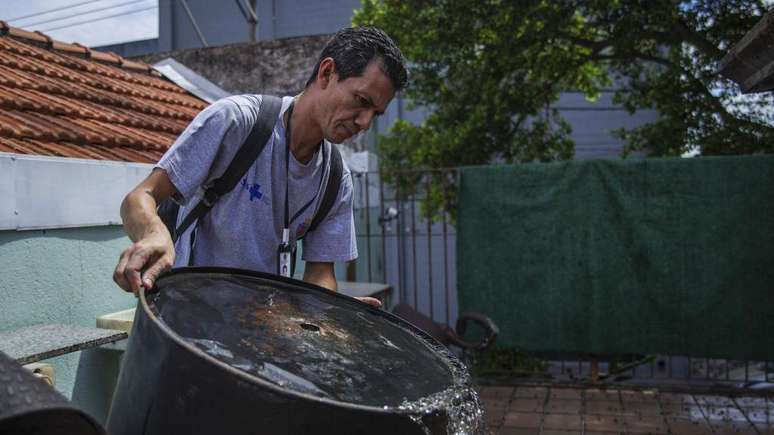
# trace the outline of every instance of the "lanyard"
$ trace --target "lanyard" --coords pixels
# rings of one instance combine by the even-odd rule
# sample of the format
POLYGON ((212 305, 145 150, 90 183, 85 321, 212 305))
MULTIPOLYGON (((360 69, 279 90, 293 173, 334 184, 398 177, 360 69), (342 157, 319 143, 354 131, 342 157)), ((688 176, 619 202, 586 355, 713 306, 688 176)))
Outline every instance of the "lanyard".
MULTIPOLYGON (((305 211, 310 207, 317 197, 322 187, 323 173, 320 176, 320 183, 314 197, 308 202, 289 219, 289 166, 291 150, 291 121, 294 105, 294 100, 287 109, 288 118, 286 132, 285 131, 286 150, 285 161, 286 177, 284 213, 284 224, 282 232, 282 240, 278 250, 279 259, 277 273, 282 276, 290 277, 292 268, 291 261, 292 254, 294 250, 289 241, 290 231, 290 224, 294 221, 305 211)), ((322 146, 323 160, 323 172, 325 167, 325 145, 322 146)))

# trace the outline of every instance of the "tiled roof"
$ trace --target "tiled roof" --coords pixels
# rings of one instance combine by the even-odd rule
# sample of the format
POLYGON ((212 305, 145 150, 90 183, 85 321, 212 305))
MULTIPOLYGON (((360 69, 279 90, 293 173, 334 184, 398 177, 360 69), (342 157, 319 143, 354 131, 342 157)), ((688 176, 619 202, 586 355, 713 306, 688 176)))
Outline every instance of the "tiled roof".
POLYGON ((9 26, 0 20, 0 152, 150 163, 156 162, 191 120, 207 103, 163 78, 147 64, 129 61, 114 54, 94 51, 78 44, 64 44, 38 32, 30 32, 9 26))

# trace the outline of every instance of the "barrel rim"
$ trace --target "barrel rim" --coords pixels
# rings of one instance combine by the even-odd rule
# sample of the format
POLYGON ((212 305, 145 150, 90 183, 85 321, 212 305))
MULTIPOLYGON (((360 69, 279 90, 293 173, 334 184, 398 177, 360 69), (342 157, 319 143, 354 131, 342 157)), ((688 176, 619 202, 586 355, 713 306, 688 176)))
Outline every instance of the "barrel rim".
MULTIPOLYGON (((157 318, 150 309, 146 296, 146 292, 150 294, 158 291, 155 284, 153 288, 149 290, 142 288, 139 294, 140 305, 148 318, 169 338, 196 356, 202 358, 243 381, 261 386, 281 395, 308 400, 322 404, 346 408, 355 411, 365 411, 388 415, 423 415, 427 412, 406 410, 393 406, 383 407, 358 404, 326 398, 283 388, 257 376, 231 366, 208 354, 185 340, 157 318)), ((450 351, 440 351, 446 347, 428 334, 405 320, 391 313, 374 307, 364 302, 320 286, 303 281, 267 273, 244 269, 209 266, 195 266, 174 268, 159 277, 156 283, 174 275, 205 273, 243 275, 267 281, 279 282, 285 284, 325 293, 332 296, 346 300, 350 303, 359 304, 373 313, 383 316, 389 321, 396 323, 422 338, 434 353, 439 353, 446 361, 447 366, 454 365, 463 366, 450 351)), ((454 385, 458 376, 449 366, 452 382, 450 386, 454 385)), ((438 408, 431 410, 431 414, 441 412, 438 408)))

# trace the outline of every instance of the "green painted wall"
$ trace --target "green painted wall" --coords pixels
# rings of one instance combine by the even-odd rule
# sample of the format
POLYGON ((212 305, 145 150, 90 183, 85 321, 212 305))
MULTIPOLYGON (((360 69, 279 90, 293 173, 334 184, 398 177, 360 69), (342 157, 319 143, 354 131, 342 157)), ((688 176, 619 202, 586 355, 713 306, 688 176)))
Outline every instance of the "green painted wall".
MULTIPOLYGON (((106 226, 50 230, 0 231, 0 332, 41 323, 62 323, 93 327, 98 316, 134 307, 136 303, 134 296, 124 293, 112 282, 112 273, 120 254, 130 243, 120 226, 106 226)), ((100 421, 105 420, 115 382, 118 375, 121 352, 110 350, 94 349, 45 360, 55 367, 57 389, 100 421)), ((357 279, 364 280, 367 276, 365 262, 367 251, 364 239, 359 237, 358 244, 361 259, 358 263, 357 279)), ((346 280, 346 265, 342 263, 335 266, 338 279, 346 280)), ((357 215, 358 235, 363 232, 365 226, 362 215, 357 215)), ((375 238, 372 251, 380 257, 381 247, 375 238)), ((303 261, 298 261, 297 277, 303 275, 303 261)), ((382 271, 374 269, 375 277, 381 276, 382 271)), ((372 221, 372 230, 379 224, 372 221)), ((376 213, 372 211, 372 220, 376 219, 376 213)))
MULTIPOLYGON (((112 273, 120 253, 130 243, 120 226, 24 231, 0 231, 0 331, 41 323, 55 322, 93 327, 98 316, 130 308, 136 304, 134 296, 124 293, 112 282, 112 273)), ((120 352, 97 349, 67 355, 46 360, 55 366, 57 389, 100 420, 104 420, 118 369, 120 352)))

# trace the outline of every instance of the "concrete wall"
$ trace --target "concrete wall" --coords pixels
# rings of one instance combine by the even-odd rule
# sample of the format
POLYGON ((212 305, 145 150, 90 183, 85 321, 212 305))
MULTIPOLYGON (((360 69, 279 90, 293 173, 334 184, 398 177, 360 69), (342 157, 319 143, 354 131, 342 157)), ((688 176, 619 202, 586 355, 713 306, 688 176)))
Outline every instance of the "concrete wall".
POLYGON ((256 8, 259 20, 258 31, 258 39, 263 40, 299 36, 332 33, 341 28, 350 26, 354 10, 361 8, 360 0, 256 0, 256 8))
POLYGON ((151 53, 154 53, 159 51, 158 45, 159 41, 157 37, 152 39, 142 40, 94 47, 97 50, 105 52, 112 52, 120 55, 124 57, 130 57, 139 56, 151 53))
POLYGON ((294 95, 302 90, 328 37, 324 36, 309 36, 304 37, 266 41, 255 43, 242 43, 216 47, 180 50, 173 52, 161 52, 139 57, 138 60, 151 64, 171 57, 226 91, 233 94, 254 93, 263 93, 277 95, 294 95))
POLYGON ((258 19, 258 26, 251 26, 236 1, 226 2, 214 2, 206 0, 186 0, 191 16, 177 0, 159 0, 159 28, 158 49, 164 51, 205 47, 193 23, 195 23, 208 45, 215 46, 250 41, 252 35, 258 40, 263 40, 330 33, 340 28, 350 25, 354 10, 360 8, 360 0, 249 0, 245 3, 252 3, 258 19))
MULTIPOLYGON (((0 231, 0 330, 7 330, 40 323, 62 323, 94 327, 97 316, 130 308, 136 304, 134 296, 124 293, 112 281, 112 272, 120 252, 130 244, 119 225, 52 230, 0 231)), ((54 365, 57 389, 100 420, 104 420, 118 369, 119 352, 96 349, 71 354, 44 361, 54 365)))

